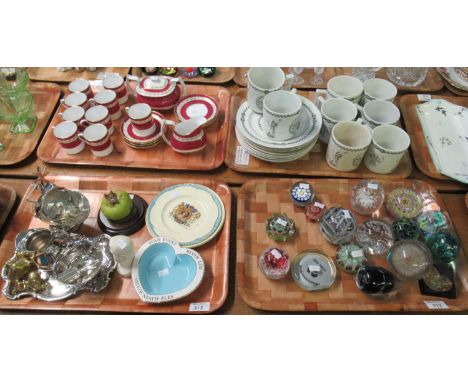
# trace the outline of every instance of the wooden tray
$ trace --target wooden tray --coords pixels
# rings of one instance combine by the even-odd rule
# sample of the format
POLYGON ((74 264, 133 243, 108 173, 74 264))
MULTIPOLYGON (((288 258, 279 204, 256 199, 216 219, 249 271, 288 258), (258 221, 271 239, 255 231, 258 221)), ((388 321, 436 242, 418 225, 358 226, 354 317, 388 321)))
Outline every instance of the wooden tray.
MULTIPOLYGON (((216 67, 216 73, 211 77, 206 78, 201 76, 198 76, 194 78, 187 78, 183 77, 184 82, 192 83, 196 83, 217 84, 226 83, 232 80, 236 72, 236 68, 232 67, 216 67)), ((133 75, 140 76, 145 75, 139 67, 134 67, 130 69, 133 75)))
MULTIPOLYGON (((404 120, 405 128, 411 138, 411 146, 414 159, 418 168, 427 176, 437 179, 449 180, 456 181, 438 172, 432 160, 417 113, 416 106, 422 102, 418 100, 417 95, 406 95, 401 98, 400 105, 402 116, 404 120)), ((468 98, 462 97, 440 96, 433 95, 432 98, 439 99, 444 99, 448 101, 461 106, 468 107, 468 98)))
POLYGON ((9 215, 14 205, 16 198, 16 193, 14 189, 8 186, 0 184, 0 231, 2 230, 3 226, 9 215))
MULTIPOLYGON (((295 85, 293 86, 299 89, 305 89, 326 88, 327 83, 329 79, 337 75, 336 68, 331 67, 327 67, 322 75, 323 81, 322 85, 313 85, 309 83, 310 79, 314 74, 313 69, 305 69, 301 74, 305 81, 303 85, 295 85)), ((237 67, 235 75, 233 79, 239 85, 245 87, 247 86, 247 81, 246 74, 249 69, 248 67, 237 67)), ((284 73, 289 73, 289 68, 283 66, 284 73)))
MULTIPOLYGON (((208 141, 207 147, 198 153, 186 154, 179 154, 163 142, 154 147, 146 149, 135 149, 130 147, 123 141, 121 127, 127 116, 122 107, 122 117, 118 120, 113 122, 115 131, 111 138, 114 144, 114 151, 110 156, 96 159, 88 148, 76 155, 68 155, 53 136, 52 127, 63 120, 58 114, 65 109, 60 105, 38 149, 37 156, 45 162, 74 165, 81 165, 142 168, 184 170, 211 170, 220 166, 224 161, 226 149, 229 115, 230 93, 222 87, 206 85, 187 85, 188 94, 208 94, 217 100, 220 108, 218 120, 205 129, 208 141)), ((177 118, 172 111, 162 113, 169 119, 177 121, 177 118)), ((136 103, 132 95, 126 106, 136 103)), ((92 88, 99 92, 98 84, 92 88)))
MULTIPOLYGON (((442 78, 437 71, 433 68, 429 68, 428 72, 425 79, 422 84, 415 87, 404 87, 396 85, 398 90, 408 92, 435 92, 441 90, 444 86, 444 82, 442 78)), ((377 72, 376 77, 381 78, 388 80, 386 72, 386 68, 382 68, 377 72)), ((352 68, 346 68, 342 67, 337 70, 338 74, 346 74, 351 75, 352 71, 352 68)))
MULTIPOLYGON (((223 304, 227 296, 228 284, 229 241, 231 206, 231 193, 229 188, 226 184, 209 180, 193 180, 187 179, 186 182, 192 182, 202 184, 216 191, 223 201, 226 212, 225 223, 219 235, 214 240, 196 249, 205 260, 206 272, 201 285, 194 293, 180 300, 165 304, 151 304, 142 302, 134 289, 132 280, 123 278, 115 272, 108 287, 100 293, 95 294, 85 291, 81 292, 77 297, 57 302, 46 302, 30 298, 26 298, 14 301, 6 299, 2 294, 0 298, 0 309, 57 310, 97 311, 104 312, 172 313, 189 313, 191 303, 205 302, 210 304, 206 312, 213 312, 223 304)), ((58 185, 83 192, 90 201, 91 207, 90 217, 86 220, 79 232, 89 235, 101 234, 96 217, 98 213, 100 201, 104 193, 113 188, 120 188, 136 193, 149 202, 156 196, 159 191, 171 185, 181 183, 176 179, 165 179, 155 178, 151 179, 120 177, 73 177, 61 176, 47 178, 58 185)), ((0 268, 12 256, 14 249, 14 240, 18 233, 29 228, 48 226, 33 216, 33 205, 23 199, 14 217, 11 227, 0 248, 0 268)), ((139 231, 131 236, 137 249, 152 237, 144 227, 139 231)), ((28 195, 29 190, 24 194, 28 195)))
POLYGON ((5 145, 5 149, 0 152, 0 166, 11 165, 22 161, 32 154, 37 145, 42 134, 49 122, 57 104, 61 91, 58 85, 50 83, 31 83, 29 88, 34 98, 34 113, 38 118, 34 131, 29 134, 13 134, 9 132, 10 124, 0 120, 0 141, 5 145))
POLYGON ((129 73, 129 68, 119 67, 98 67, 96 71, 92 72, 87 70, 80 72, 73 70, 65 72, 60 72, 57 67, 29 67, 27 70, 31 80, 38 81, 63 82, 67 83, 77 79, 81 78, 89 80, 97 80, 99 73, 117 73, 125 77, 129 73))
MULTIPOLYGON (((463 311, 468 309, 468 289, 466 281, 468 277, 468 264, 464 252, 460 253, 457 265, 458 295, 457 299, 442 299, 438 297, 420 295, 417 281, 407 282, 396 295, 385 299, 372 298, 357 289, 353 275, 339 270, 336 282, 329 290, 318 292, 306 292, 297 287, 290 275, 281 280, 273 281, 266 279, 258 269, 258 257, 267 247, 278 246, 292 256, 306 249, 314 249, 334 259, 337 247, 327 242, 320 233, 319 224, 306 221, 304 210, 293 205, 288 192, 291 186, 298 179, 262 179, 247 182, 242 187, 238 196, 237 221, 237 258, 236 273, 238 291, 247 304, 257 309, 279 311, 410 311, 427 312, 428 308, 423 301, 443 300, 450 307, 450 311, 463 311), (294 219, 298 233, 292 241, 285 243, 276 243, 267 237, 265 230, 265 220, 275 212, 287 213, 290 218, 294 219)), ((350 209, 350 192, 357 180, 339 179, 315 179, 309 181, 319 197, 327 206, 340 205, 350 209)), ((446 211, 444 203, 435 189, 423 182, 418 182, 420 186, 427 187, 441 208, 446 211)), ((407 181, 382 181, 387 192, 393 188, 411 184, 407 181)), ((385 256, 369 256, 369 263, 387 267, 385 256)), ((383 206, 379 212, 379 217, 387 216, 383 206)), ((366 217, 355 214, 360 224, 366 217)))
MULTIPOLYGON (((341 172, 334 169, 327 164, 325 156, 327 145, 319 141, 309 153, 300 159, 292 162, 280 163, 272 163, 263 161, 250 155, 248 165, 240 165, 236 163, 236 157, 237 147, 240 146, 237 140, 235 132, 236 115, 239 108, 246 98, 247 89, 240 89, 231 97, 231 115, 225 163, 232 169, 240 172, 274 174, 283 174, 309 176, 336 177, 347 178, 374 178, 397 179, 407 178, 412 173, 412 165, 410 157, 407 152, 396 169, 393 173, 386 175, 376 174, 367 169, 363 162, 357 170, 350 172, 341 172)), ((310 91, 306 92, 301 91, 298 93, 314 101, 315 97, 315 92, 310 91)))

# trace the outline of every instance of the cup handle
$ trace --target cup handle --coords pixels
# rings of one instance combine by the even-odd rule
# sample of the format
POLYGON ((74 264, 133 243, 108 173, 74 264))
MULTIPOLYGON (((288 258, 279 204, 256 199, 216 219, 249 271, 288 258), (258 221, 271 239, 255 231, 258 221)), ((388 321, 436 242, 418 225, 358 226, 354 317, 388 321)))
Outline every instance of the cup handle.
POLYGON ((90 124, 86 119, 82 119, 79 123, 79 125, 85 128, 89 126, 90 124))
POLYGON ((177 77, 172 79, 171 78, 171 82, 177 82, 181 85, 182 89, 181 96, 180 94, 180 98, 184 97, 186 93, 186 85, 182 77, 177 77))
POLYGON ((293 88, 289 91, 293 94, 297 94, 297 89, 295 88, 293 88))
POLYGON ((284 90, 288 90, 292 88, 293 83, 294 79, 294 75, 291 73, 289 73, 285 75, 285 82, 282 88, 284 90))
POLYGON ((363 106, 360 105, 356 103, 355 105, 361 115, 362 115, 363 111, 363 106))
POLYGON ((316 97, 315 104, 319 110, 320 110, 323 104, 326 100, 325 98, 320 95, 317 94, 316 97))
POLYGON ((86 143, 86 139, 85 139, 83 134, 81 132, 80 134, 79 132, 78 137, 82 142, 86 143))
POLYGON ((161 134, 164 141, 164 142, 172 148, 172 146, 170 142, 170 136, 168 139, 168 136, 166 134, 166 130, 168 125, 175 126, 175 122, 174 122, 170 120, 164 120, 161 129, 161 134))
POLYGON ((62 99, 64 98, 60 99, 59 103, 60 101, 60 104, 64 105, 64 99, 62 99))
POLYGON ((58 116, 62 117, 63 113, 61 112, 57 114, 60 115, 58 116))

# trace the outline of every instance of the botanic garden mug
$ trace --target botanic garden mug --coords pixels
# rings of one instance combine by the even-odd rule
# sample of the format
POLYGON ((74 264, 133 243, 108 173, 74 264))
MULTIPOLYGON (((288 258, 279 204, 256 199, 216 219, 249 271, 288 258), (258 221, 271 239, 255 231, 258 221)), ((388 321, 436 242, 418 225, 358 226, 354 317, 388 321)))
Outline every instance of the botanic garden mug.
POLYGON ((369 126, 373 129, 378 126, 383 124, 387 125, 391 125, 395 124, 399 121, 400 117, 400 112, 397 106, 390 102, 381 100, 373 100, 366 103, 364 107, 357 105, 358 109, 360 110, 363 122, 369 126))
POLYGON ((364 89, 364 93, 361 104, 364 105, 368 102, 374 100, 384 100, 392 103, 397 94, 397 88, 389 81, 383 79, 377 78, 373 78, 364 82, 363 89, 364 89))
POLYGON ((323 143, 328 143, 330 138, 330 134, 333 128, 338 122, 351 121, 356 119, 358 111, 354 103, 342 98, 332 98, 324 99, 321 95, 318 99, 318 103, 322 116, 322 125, 319 138, 323 143))
POLYGON ((291 88, 292 82, 294 76, 291 74, 286 75, 280 67, 254 67, 249 70, 247 75, 248 83, 247 101, 250 108, 255 112, 260 114, 263 110, 263 99, 268 93, 282 89, 287 90, 291 88))
POLYGON ((352 171, 358 168, 371 142, 372 138, 371 130, 366 126, 358 122, 339 122, 333 127, 326 155, 327 162, 330 166, 339 171, 352 171))
POLYGON ((328 81, 327 86, 327 92, 330 97, 337 98, 344 98, 354 103, 358 103, 360 101, 363 91, 363 86, 362 82, 358 79, 354 77, 346 75, 340 75, 332 78, 328 81))
POLYGON ((392 172, 396 169, 405 153, 410 145, 410 138, 404 130, 394 125, 380 125, 373 130, 372 138, 372 142, 365 156, 364 161, 365 166, 370 170, 376 173, 383 174, 388 174, 392 172))
POLYGON ((300 98, 296 93, 296 88, 291 91, 281 90, 272 92, 266 95, 263 100, 263 113, 264 131, 269 138, 278 141, 285 141, 294 138, 300 126, 300 115, 302 107, 302 102, 300 98))

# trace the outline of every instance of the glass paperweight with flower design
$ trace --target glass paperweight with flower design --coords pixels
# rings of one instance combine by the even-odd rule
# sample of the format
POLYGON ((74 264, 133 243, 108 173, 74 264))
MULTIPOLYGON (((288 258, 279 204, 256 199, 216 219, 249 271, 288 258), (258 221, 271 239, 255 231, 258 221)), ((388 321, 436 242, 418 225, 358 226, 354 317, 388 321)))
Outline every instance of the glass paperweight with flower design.
POLYGON ((418 225, 414 219, 400 218, 395 220, 392 224, 393 233, 394 233, 396 241, 401 240, 415 240, 419 238, 420 232, 418 225))
POLYGON ((297 182, 291 187, 290 191, 290 195, 291 199, 296 206, 300 207, 304 207, 312 202, 315 193, 313 189, 309 183, 305 182, 297 182))
POLYGON ((378 182, 373 180, 365 180, 358 183, 353 187, 351 195, 351 203, 353 210, 363 215, 369 215, 373 213, 379 209, 382 205, 384 201, 384 189, 382 185, 378 182))
POLYGON ((432 267, 432 259, 431 252, 424 243, 416 240, 400 240, 390 248, 387 258, 387 261, 397 276, 401 279, 409 279, 418 280, 423 278, 432 267))
POLYGON ((326 207, 324 203, 323 203, 319 200, 315 199, 312 203, 308 204, 305 208, 305 215, 308 220, 312 222, 318 222, 326 211, 326 207))
POLYGON ((320 222, 320 230, 326 239, 333 244, 340 244, 350 242, 354 235, 357 227, 357 221, 351 212, 347 209, 340 207, 333 207, 326 211, 320 222))
POLYGON ((286 241, 296 233, 294 221, 285 214, 274 214, 271 218, 267 219, 266 226, 266 232, 269 237, 274 240, 282 242, 286 241))
POLYGON ((439 232, 430 235, 425 238, 425 243, 429 248, 432 254, 434 261, 439 262, 448 263, 454 261, 458 257, 460 250, 460 243, 458 237, 454 233, 450 232, 439 232))
POLYGON ((389 214, 396 218, 404 217, 407 218, 413 218, 420 214, 422 206, 422 201, 420 196, 414 191, 410 189, 406 188, 397 188, 390 192, 387 198, 386 207, 389 214))
POLYGON ((343 271, 350 273, 356 273, 359 268, 367 264, 367 259, 362 248, 354 244, 344 244, 339 247, 336 254, 336 262, 343 271))
POLYGON ((448 231, 449 227, 448 225, 448 221, 446 217, 442 212, 438 211, 428 211, 421 214, 417 217, 417 222, 420 230, 423 236, 426 237, 434 233, 439 232, 443 232, 448 231))
POLYGON ((394 237, 392 227, 384 221, 375 219, 370 219, 357 227, 355 238, 357 244, 363 248, 366 254, 379 255, 386 253, 393 244, 394 242, 394 237))
POLYGON ((258 259, 259 267, 262 272, 268 279, 277 280, 282 278, 286 276, 290 269, 290 261, 288 256, 286 252, 279 248, 269 248, 262 253, 258 259))

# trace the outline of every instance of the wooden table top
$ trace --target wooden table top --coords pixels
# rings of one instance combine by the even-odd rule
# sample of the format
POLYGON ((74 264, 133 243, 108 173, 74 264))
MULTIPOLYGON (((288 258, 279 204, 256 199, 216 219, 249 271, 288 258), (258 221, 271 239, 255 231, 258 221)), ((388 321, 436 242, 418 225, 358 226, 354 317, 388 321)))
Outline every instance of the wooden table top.
MULTIPOLYGON (((37 167, 46 165, 48 172, 52 175, 122 176, 124 174, 129 176, 148 177, 169 176, 175 178, 185 179, 189 177, 193 179, 202 178, 209 178, 227 183, 231 186, 233 193, 231 236, 229 286, 229 291, 227 301, 217 313, 226 314, 260 314, 264 313, 248 306, 240 297, 235 287, 236 222, 236 197, 239 186, 249 180, 260 178, 262 174, 250 174, 237 172, 224 165, 212 171, 201 172, 136 169, 124 169, 101 167, 71 167, 64 165, 58 165, 46 164, 38 158, 35 151, 30 157, 19 163, 11 166, 0 166, 0 182, 15 189, 17 196, 17 202, 13 210, 15 210, 31 181, 35 176, 37 167)), ((409 178, 427 182, 439 191, 446 204, 458 234, 463 244, 464 248, 468 248, 468 225, 466 224, 468 216, 468 210, 465 205, 465 195, 468 191, 468 186, 454 181, 433 179, 426 176, 419 171, 413 162, 413 171, 409 178)), ((232 95, 240 88, 233 80, 223 85, 232 95)), ((446 95, 454 95, 446 88, 431 94, 446 95)), ((0 233, 0 241, 8 227, 11 219, 11 215, 0 233)), ((62 91, 66 89, 66 85, 60 84, 62 91)), ((0 314, 5 314, 5 311, 0 311, 0 314)), ((398 96, 396 103, 400 102, 398 96)), ((265 174, 270 177, 275 175, 265 174)))

